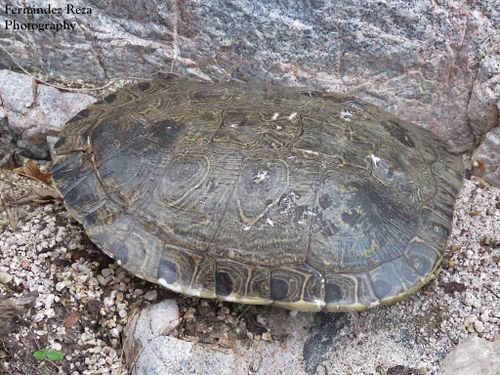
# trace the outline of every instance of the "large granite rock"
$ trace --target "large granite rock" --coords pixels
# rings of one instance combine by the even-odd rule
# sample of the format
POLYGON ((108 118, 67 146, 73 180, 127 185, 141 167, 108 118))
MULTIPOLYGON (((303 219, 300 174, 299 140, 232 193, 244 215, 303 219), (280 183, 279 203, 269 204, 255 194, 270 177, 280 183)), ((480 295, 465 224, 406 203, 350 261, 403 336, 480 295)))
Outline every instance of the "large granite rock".
POLYGON ((443 375, 467 375, 471 374, 482 375, 496 375, 500 374, 500 339, 498 338, 492 342, 476 337, 470 337, 456 347, 453 351, 448 354, 443 362, 443 375))
POLYGON ((482 177, 486 181, 495 186, 500 187, 500 127, 497 127, 489 132, 480 146, 473 152, 474 168, 474 174, 482 177))
MULTIPOLYGON (((454 151, 471 150, 487 131, 498 125, 498 91, 500 35, 498 29, 500 14, 497 0, 445 1, 420 0, 409 2, 395 0, 338 2, 330 0, 316 0, 295 2, 238 0, 230 2, 218 0, 194 1, 125 0, 95 1, 74 0, 72 5, 89 7, 92 14, 67 14, 65 0, 51 0, 51 6, 64 8, 62 14, 51 18, 45 15, 20 15, 0 13, 0 23, 54 22, 72 24, 67 31, 26 31, 0 28, 0 67, 10 67, 15 62, 30 70, 66 77, 100 81, 116 77, 147 76, 157 71, 168 71, 205 80, 229 79, 272 81, 291 85, 318 86, 337 91, 348 92, 380 106, 399 116, 428 128, 447 140, 454 151)), ((46 6, 46 1, 32 1, 31 6, 46 6)), ((1 9, 5 9, 6 1, 0 0, 1 9)))

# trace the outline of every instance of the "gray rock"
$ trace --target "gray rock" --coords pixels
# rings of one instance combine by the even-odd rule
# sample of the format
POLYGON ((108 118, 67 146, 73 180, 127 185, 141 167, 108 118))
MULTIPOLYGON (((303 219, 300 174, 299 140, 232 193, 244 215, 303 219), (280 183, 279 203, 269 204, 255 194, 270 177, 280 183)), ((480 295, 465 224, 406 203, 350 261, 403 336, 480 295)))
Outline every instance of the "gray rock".
POLYGON ((479 375, 500 375, 500 338, 498 337, 493 341, 488 341, 475 336, 471 336, 460 344, 451 352, 447 355, 443 362, 443 375, 468 375, 472 374, 479 375))
POLYGON ((152 340, 144 350, 132 370, 131 375, 166 375, 189 374, 212 375, 212 374, 229 375, 245 375, 249 374, 249 370, 248 365, 232 355, 220 352, 211 352, 204 349, 191 343, 168 336, 163 336, 152 340))
POLYGON ((474 174, 482 177, 486 181, 492 184, 492 185, 500 187, 500 127, 496 127, 487 134, 483 142, 473 153, 474 167, 474 174))
MULTIPOLYGON (((74 22, 74 29, 55 32, 24 32, 7 28, 0 28, 0 39, 10 55, 0 49, 0 66, 11 66, 15 62, 28 69, 92 81, 131 76, 148 76, 157 71, 172 71, 180 75, 215 81, 228 78, 246 81, 271 81, 292 85, 317 86, 353 94, 380 106, 401 117, 431 129, 449 142, 450 147, 458 152, 474 148, 474 135, 478 136, 493 125, 496 110, 483 90, 488 80, 482 80, 498 53, 500 16, 496 0, 434 2, 430 0, 406 2, 391 0, 365 2, 360 0, 346 2, 324 1, 297 2, 236 0, 229 3, 218 0, 195 1, 123 0, 102 1, 76 0, 72 4, 90 7, 93 14, 77 15, 65 12, 52 22, 74 22)), ((43 15, 14 15, 1 12, 0 22, 46 22, 52 20, 43 15)), ((53 0, 53 7, 65 7, 67 2, 63 0, 53 0)))
POLYGON ((131 375, 159 375, 196 373, 197 374, 218 374, 225 375, 248 374, 248 367, 231 355, 219 352, 210 352, 201 346, 169 336, 170 332, 180 323, 178 307, 174 300, 166 300, 138 312, 132 316, 125 330, 124 339, 124 350, 131 375))
POLYGON ((471 127, 475 135, 479 136, 485 134, 495 127, 499 127, 500 89, 500 54, 496 55, 488 56, 481 61, 480 68, 472 91, 471 96, 467 110, 467 115, 469 119, 471 127))
POLYGON ((243 340, 232 350, 224 350, 207 345, 184 341, 168 335, 180 322, 176 303, 172 300, 165 300, 133 315, 125 330, 123 345, 130 373, 134 375, 200 374, 247 375, 252 372, 256 374, 269 374, 270 369, 285 369, 296 368, 296 374, 305 374, 301 363, 300 352, 306 332, 306 325, 313 319, 311 314, 301 314, 290 321, 287 311, 280 309, 274 309, 266 312, 273 324, 289 336, 286 342, 286 350, 280 342, 253 341, 251 345, 245 344, 243 340))
POLYGON ((157 294, 158 294, 156 290, 151 290, 147 292, 146 292, 144 296, 145 299, 149 301, 155 301, 157 298, 157 294))
POLYGON ((137 361, 137 355, 150 345, 151 341, 162 335, 167 335, 180 323, 178 306, 174 300, 165 300, 147 308, 134 312, 129 320, 124 332, 123 343, 124 349, 127 361, 131 365, 137 361))
POLYGON ((96 100, 91 96, 83 94, 63 92, 49 86, 39 84, 30 76, 6 70, 0 70, 0 89, 1 107, 8 120, 9 127, 21 138, 16 142, 19 147, 27 150, 31 157, 42 159, 50 157, 45 136, 57 134, 65 123, 78 112, 96 100))

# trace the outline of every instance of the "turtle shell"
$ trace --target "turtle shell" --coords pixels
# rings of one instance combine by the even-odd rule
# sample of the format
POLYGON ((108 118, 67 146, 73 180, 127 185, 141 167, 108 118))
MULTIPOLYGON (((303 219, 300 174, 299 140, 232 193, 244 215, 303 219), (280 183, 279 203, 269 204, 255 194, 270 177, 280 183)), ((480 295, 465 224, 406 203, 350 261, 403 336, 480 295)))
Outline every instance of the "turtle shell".
POLYGON ((451 227, 454 204, 463 180, 463 159, 446 151, 445 144, 430 132, 352 97, 298 88, 231 84, 218 85, 176 80, 155 80, 126 87, 85 109, 65 125, 54 152, 59 156, 53 168, 53 176, 71 214, 82 223, 90 239, 127 270, 142 278, 187 295, 253 304, 272 304, 305 311, 351 311, 394 302, 412 294, 429 280, 440 262, 451 227))

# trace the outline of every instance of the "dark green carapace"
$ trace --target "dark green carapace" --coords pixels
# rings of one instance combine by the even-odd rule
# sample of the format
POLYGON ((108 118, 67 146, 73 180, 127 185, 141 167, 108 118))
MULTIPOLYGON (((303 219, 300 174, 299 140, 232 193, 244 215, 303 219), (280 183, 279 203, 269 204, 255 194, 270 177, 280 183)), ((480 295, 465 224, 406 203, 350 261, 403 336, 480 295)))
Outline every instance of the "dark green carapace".
POLYGON ((124 88, 82 111, 65 126, 55 150, 59 157, 53 169, 53 176, 71 214, 82 223, 91 240, 135 275, 188 295, 254 304, 274 304, 288 308, 309 311, 352 311, 397 301, 412 294, 430 279, 441 259, 451 227, 454 203, 462 184, 463 168, 461 157, 448 153, 444 143, 427 131, 354 98, 297 88, 230 84, 216 85, 174 80, 156 80, 124 88))

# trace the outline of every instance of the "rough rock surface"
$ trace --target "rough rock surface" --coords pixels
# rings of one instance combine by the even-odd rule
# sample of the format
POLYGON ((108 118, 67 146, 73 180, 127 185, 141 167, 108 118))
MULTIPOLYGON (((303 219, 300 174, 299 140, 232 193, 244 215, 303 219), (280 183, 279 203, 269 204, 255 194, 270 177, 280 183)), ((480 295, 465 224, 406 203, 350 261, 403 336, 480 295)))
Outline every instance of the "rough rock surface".
POLYGON ((476 337, 470 337, 455 348, 445 359, 443 363, 443 375, 467 375, 471 374, 484 375, 496 375, 500 374, 500 336, 492 342, 476 337))
MULTIPOLYGON (((148 308, 139 309, 130 318, 123 337, 125 353, 127 358, 131 360, 129 367, 132 373, 140 373, 149 374, 144 370, 137 370, 147 367, 148 363, 144 363, 140 360, 146 358, 140 354, 144 351, 151 351, 148 355, 154 355, 155 350, 151 347, 162 346, 154 344, 162 335, 167 335, 180 323, 178 304, 173 300, 166 299, 148 308)), ((167 356, 168 360, 173 360, 171 356, 167 356)))
POLYGON ((96 100, 91 96, 83 94, 63 92, 53 87, 37 83, 33 77, 8 70, 0 70, 0 115, 7 119, 9 126, 18 135, 18 146, 26 149, 36 158, 43 159, 48 157, 48 150, 45 139, 47 135, 57 134, 61 127, 72 117, 81 110, 96 100))
MULTIPOLYGON (((74 14, 65 10, 55 19, 44 15, 0 14, 0 22, 35 23, 74 23, 74 29, 57 31, 26 31, 9 28, 0 30, 0 66, 9 67, 17 63, 31 70, 74 79, 81 78, 92 81, 135 75, 147 76, 156 71, 168 71, 205 80, 233 79, 271 81, 292 85, 319 86, 338 91, 348 92, 380 106, 401 117, 431 129, 447 140, 454 150, 461 151, 472 148, 477 137, 498 123, 498 110, 488 87, 498 93, 498 69, 500 38, 500 14, 497 0, 445 1, 420 0, 409 2, 397 0, 336 2, 332 1, 260 1, 240 0, 229 2, 218 0, 197 1, 121 0, 106 1, 74 0, 72 5, 90 7, 91 14, 74 14)), ((67 1, 52 0, 52 6, 65 8, 67 1)), ((0 0, 0 8, 4 8, 8 1, 0 0)), ((39 7, 47 3, 38 1, 32 4, 39 7)))
POLYGON ((474 168, 474 174, 480 176, 488 182, 496 186, 500 186, 500 127, 496 127, 488 133, 480 146, 473 152, 474 168))

